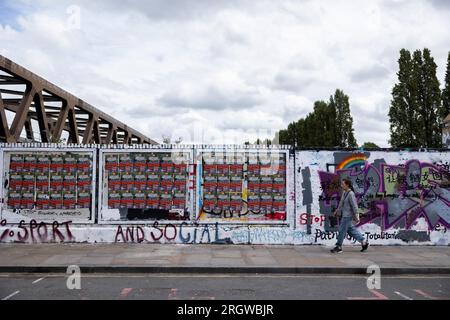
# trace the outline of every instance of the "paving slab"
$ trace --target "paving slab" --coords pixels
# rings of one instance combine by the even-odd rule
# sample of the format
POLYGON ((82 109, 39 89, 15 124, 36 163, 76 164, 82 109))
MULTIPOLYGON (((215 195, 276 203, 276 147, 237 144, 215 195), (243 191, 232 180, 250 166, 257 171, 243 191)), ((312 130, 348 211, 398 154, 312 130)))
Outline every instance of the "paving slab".
POLYGON ((253 245, 188 245, 154 244, 0 244, 0 272, 30 272, 38 270, 42 272, 51 272, 57 270, 63 270, 74 263, 87 272, 98 272, 102 271, 119 272, 176 272, 253 273, 258 272, 265 273, 365 273, 369 265, 377 265, 386 272, 397 273, 443 273, 450 274, 450 246, 372 246, 366 253, 359 253, 360 246, 346 246, 342 254, 332 254, 328 246, 275 246, 253 245))

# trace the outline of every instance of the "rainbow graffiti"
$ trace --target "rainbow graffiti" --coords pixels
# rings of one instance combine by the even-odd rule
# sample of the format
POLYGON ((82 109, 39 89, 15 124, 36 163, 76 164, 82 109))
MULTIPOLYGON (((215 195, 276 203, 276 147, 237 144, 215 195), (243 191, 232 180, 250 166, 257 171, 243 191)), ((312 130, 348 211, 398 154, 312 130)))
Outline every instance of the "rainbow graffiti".
POLYGON ((338 170, 349 169, 351 169, 357 167, 362 167, 366 165, 367 159, 364 154, 354 154, 344 159, 337 167, 338 170))

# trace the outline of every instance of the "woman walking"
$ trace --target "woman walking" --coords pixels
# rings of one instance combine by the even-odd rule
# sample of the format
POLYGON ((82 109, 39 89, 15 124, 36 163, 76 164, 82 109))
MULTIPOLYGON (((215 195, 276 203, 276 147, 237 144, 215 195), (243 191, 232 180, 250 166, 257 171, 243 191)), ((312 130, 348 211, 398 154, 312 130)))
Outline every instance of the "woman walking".
POLYGON ((333 253, 342 253, 342 245, 345 237, 347 233, 356 240, 361 243, 362 247, 361 252, 363 252, 367 250, 369 246, 368 242, 364 240, 364 236, 356 229, 353 223, 357 224, 360 222, 358 213, 357 209, 358 209, 356 197, 350 180, 344 179, 341 184, 344 191, 343 193, 337 209, 334 213, 334 216, 342 215, 340 223, 339 230, 338 239, 335 248, 330 251, 333 253))

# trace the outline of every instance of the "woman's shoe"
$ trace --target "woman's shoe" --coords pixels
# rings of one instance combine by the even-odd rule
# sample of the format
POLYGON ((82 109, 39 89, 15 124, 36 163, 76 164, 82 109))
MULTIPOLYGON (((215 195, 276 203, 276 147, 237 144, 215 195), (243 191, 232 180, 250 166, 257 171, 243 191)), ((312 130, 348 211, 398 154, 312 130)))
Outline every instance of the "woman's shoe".
POLYGON ((368 249, 369 245, 369 243, 367 240, 363 245, 362 243, 362 248, 360 252, 364 252, 368 249))
POLYGON ((341 247, 337 246, 335 248, 331 250, 331 253, 341 253, 343 251, 341 247))

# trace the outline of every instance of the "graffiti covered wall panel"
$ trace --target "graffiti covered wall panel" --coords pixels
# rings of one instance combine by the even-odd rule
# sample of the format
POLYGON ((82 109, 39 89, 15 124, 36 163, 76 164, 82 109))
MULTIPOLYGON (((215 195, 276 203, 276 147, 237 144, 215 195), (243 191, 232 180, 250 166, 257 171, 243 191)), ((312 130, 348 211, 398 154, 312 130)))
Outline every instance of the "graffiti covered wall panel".
MULTIPOLYGON (((46 242, 215 243, 238 244, 319 244, 332 245, 336 242, 338 221, 330 218, 337 206, 341 195, 340 183, 343 178, 351 180, 357 196, 361 221, 358 227, 372 244, 385 245, 393 244, 450 245, 450 213, 449 152, 367 151, 294 151, 287 149, 278 149, 234 147, 163 147, 106 149, 102 147, 82 148, 56 147, 9 147, 0 149, 1 198, 0 242, 42 243, 46 242)), ((347 238, 346 243, 353 243, 355 239, 347 238)))
POLYGON ((371 238, 380 237, 386 243, 400 243, 404 241, 417 241, 436 243, 435 237, 443 243, 448 243, 447 235, 442 236, 442 230, 446 230, 450 225, 450 191, 448 163, 450 154, 437 152, 343 152, 323 151, 317 152, 305 151, 296 153, 297 174, 299 178, 297 187, 302 193, 297 192, 297 218, 303 228, 318 234, 321 241, 330 242, 326 235, 335 234, 338 226, 330 217, 337 207, 341 196, 340 182, 344 179, 350 179, 357 196, 361 221, 359 226, 371 238), (309 171, 308 175, 300 174, 309 171))

